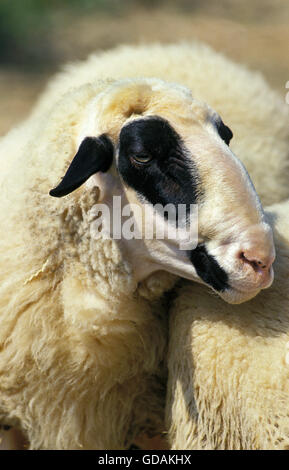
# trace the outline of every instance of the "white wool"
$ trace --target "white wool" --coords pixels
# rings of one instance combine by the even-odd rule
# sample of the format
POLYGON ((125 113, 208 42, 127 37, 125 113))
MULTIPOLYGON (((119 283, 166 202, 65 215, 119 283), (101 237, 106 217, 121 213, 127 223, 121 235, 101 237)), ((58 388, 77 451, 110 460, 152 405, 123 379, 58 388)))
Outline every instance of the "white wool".
POLYGON ((168 366, 169 374, 167 401, 167 421, 169 441, 173 449, 242 450, 280 449, 289 449, 289 408, 288 404, 289 388, 289 223, 288 215, 289 200, 267 208, 266 213, 273 227, 277 256, 274 266, 275 278, 273 285, 259 294, 253 299, 240 305, 233 306, 223 302, 200 285, 186 282, 177 292, 177 297, 170 310, 170 340, 168 366))
POLYGON ((160 296, 174 284, 175 278, 165 273, 154 275, 137 288, 128 264, 112 240, 100 241, 96 247, 88 235, 88 213, 99 194, 91 190, 88 194, 81 190, 62 202, 47 198, 47 193, 67 166, 75 147, 75 140, 80 133, 84 110, 91 99, 105 88, 110 79, 151 76, 184 85, 190 89, 194 98, 204 100, 217 110, 234 131, 233 150, 246 165, 264 202, 273 202, 289 196, 288 177, 288 110, 275 93, 270 90, 262 78, 229 61, 200 43, 166 46, 122 47, 112 51, 92 56, 85 62, 71 65, 52 80, 28 120, 1 140, 0 219, 4 229, 0 242, 1 265, 0 274, 0 422, 20 427, 27 436, 33 448, 57 448, 61 449, 84 448, 127 448, 141 430, 157 432, 163 429, 164 377, 163 363, 165 356, 167 336, 167 316, 160 296))

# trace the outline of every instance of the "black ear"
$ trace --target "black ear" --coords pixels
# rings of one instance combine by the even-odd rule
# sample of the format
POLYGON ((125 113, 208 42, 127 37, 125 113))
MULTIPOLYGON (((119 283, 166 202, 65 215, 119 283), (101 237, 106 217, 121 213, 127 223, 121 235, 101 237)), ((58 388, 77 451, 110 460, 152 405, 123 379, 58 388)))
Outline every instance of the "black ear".
POLYGON ((92 175, 99 171, 106 172, 111 165, 113 158, 113 145, 110 139, 104 134, 97 138, 93 137, 86 137, 82 142, 65 175, 57 187, 53 189, 49 192, 50 195, 56 197, 61 197, 70 193, 79 187, 92 175))
POLYGON ((220 136, 224 141, 228 146, 233 136, 233 134, 230 128, 224 124, 222 120, 220 120, 217 124, 217 129, 220 136))

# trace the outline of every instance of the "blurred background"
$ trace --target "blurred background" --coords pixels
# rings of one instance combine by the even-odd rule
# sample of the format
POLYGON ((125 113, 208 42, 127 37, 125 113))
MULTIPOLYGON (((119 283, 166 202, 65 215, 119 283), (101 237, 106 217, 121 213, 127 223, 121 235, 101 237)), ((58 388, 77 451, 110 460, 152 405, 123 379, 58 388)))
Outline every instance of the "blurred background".
POLYGON ((289 0, 0 0, 0 136, 26 116, 50 76, 58 70, 62 63, 84 58, 93 51, 107 49, 122 43, 159 42, 171 42, 196 39, 204 41, 233 59, 263 73, 271 85, 285 97, 285 85, 289 78, 289 0))

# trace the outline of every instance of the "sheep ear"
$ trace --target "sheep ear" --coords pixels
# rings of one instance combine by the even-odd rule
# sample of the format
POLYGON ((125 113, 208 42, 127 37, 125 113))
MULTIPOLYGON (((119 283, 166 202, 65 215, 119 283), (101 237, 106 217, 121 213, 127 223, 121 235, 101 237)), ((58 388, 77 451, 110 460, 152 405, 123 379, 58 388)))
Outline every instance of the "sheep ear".
POLYGON ((62 197, 72 192, 79 187, 91 176, 99 171, 106 172, 112 164, 113 156, 113 145, 110 139, 104 134, 97 138, 93 137, 86 137, 82 142, 65 175, 57 187, 53 189, 49 192, 50 195, 56 197, 62 197))
POLYGON ((220 136, 228 146, 230 142, 233 137, 233 134, 231 130, 228 126, 226 126, 222 120, 220 120, 217 125, 217 129, 220 136))

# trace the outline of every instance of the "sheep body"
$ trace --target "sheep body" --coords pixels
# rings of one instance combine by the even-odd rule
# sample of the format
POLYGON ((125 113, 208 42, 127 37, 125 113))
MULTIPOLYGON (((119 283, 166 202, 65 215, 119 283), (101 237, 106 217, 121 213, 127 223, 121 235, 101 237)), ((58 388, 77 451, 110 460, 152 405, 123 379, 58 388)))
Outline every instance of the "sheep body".
POLYGON ((287 184, 283 184, 287 169, 286 162, 288 133, 283 124, 287 111, 275 94, 271 92, 262 79, 231 63, 204 46, 182 46, 122 48, 93 57, 83 64, 76 64, 52 81, 29 119, 1 140, 0 214, 1 226, 6 228, 1 235, 0 306, 1 323, 0 340, 0 423, 19 426, 24 430, 33 448, 125 448, 142 429, 154 431, 162 429, 163 395, 163 362, 166 345, 166 315, 160 296, 176 282, 174 276, 160 273, 138 287, 122 254, 113 240, 93 241, 89 234, 89 209, 99 198, 96 190, 87 194, 81 190, 66 200, 57 201, 47 198, 47 193, 62 173, 74 150, 74 141, 80 130, 84 110, 89 101, 109 83, 107 76, 111 75, 114 79, 139 75, 151 75, 189 85, 201 99, 208 100, 237 130, 235 150, 247 165, 251 161, 266 158, 267 171, 260 165, 252 164, 253 178, 264 199, 272 201, 288 194, 287 184), (272 112, 283 117, 273 126, 270 122, 270 133, 278 137, 278 150, 266 133, 265 155, 261 150, 262 139, 269 128, 269 116, 272 112), (206 66, 214 78, 212 90, 201 80, 206 66), (226 72, 215 87, 216 67, 226 72), (193 73, 185 72, 180 63, 192 62, 193 73), (274 182, 274 177, 281 177, 278 186, 274 182), (260 96, 268 98, 265 107, 260 96), (238 77, 240 88, 234 88, 238 77), (251 131, 255 124, 255 136, 251 131), (246 83, 252 79, 251 87, 246 83))
POLYGON ((168 386, 167 421, 172 449, 289 449, 289 411, 288 407, 289 381, 289 225, 288 217, 289 201, 268 207, 267 214, 273 226, 277 255, 274 265, 275 279, 272 286, 244 304, 232 306, 223 302, 200 285, 186 282, 178 292, 175 303, 170 312, 169 382, 168 386))
POLYGON ((61 200, 49 198, 48 191, 58 179, 73 151, 73 141, 83 108, 89 99, 97 93, 98 86, 86 85, 68 95, 38 122, 32 120, 1 140, 1 188, 0 217, 2 230, 0 244, 1 265, 0 276, 0 422, 21 428, 27 436, 32 448, 57 448, 61 449, 84 448, 126 448, 142 429, 154 431, 162 429, 163 392, 161 367, 166 343, 166 316, 161 303, 155 299, 172 284, 173 276, 161 274, 145 283, 138 290, 127 264, 114 240, 93 240, 89 229, 90 219, 89 210, 98 199, 97 187, 87 193, 81 189, 69 198, 61 200))
POLYGON ((243 162, 252 178, 263 204, 268 205, 289 197, 289 188, 287 183, 289 174, 288 151, 289 135, 288 122, 289 114, 288 107, 278 94, 271 89, 260 74, 249 71, 244 67, 236 64, 202 43, 189 43, 164 45, 122 46, 110 51, 91 55, 87 61, 69 65, 51 81, 35 109, 34 116, 38 116, 68 90, 96 79, 140 77, 157 77, 167 81, 182 84, 192 91, 193 97, 206 102, 215 109, 230 126, 235 136, 231 143, 232 149, 243 162))

